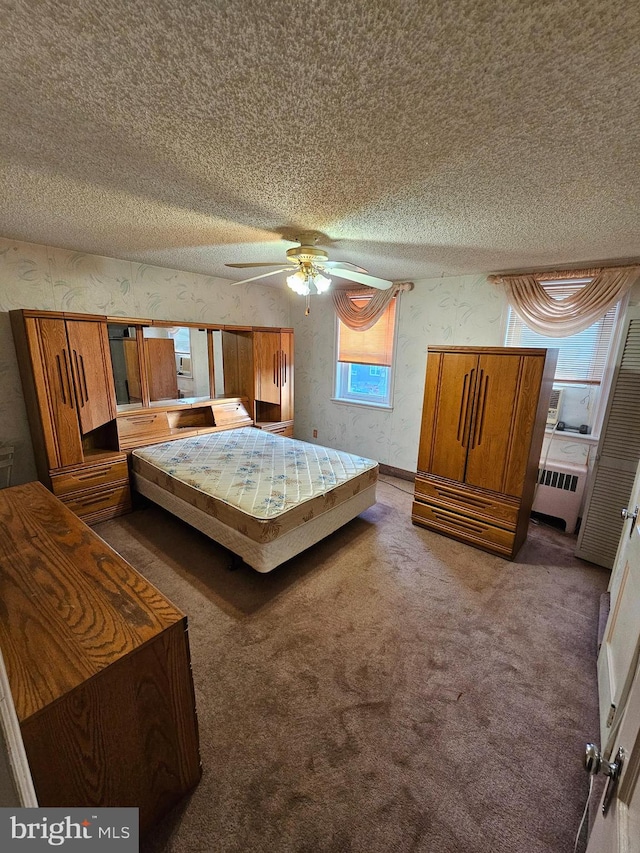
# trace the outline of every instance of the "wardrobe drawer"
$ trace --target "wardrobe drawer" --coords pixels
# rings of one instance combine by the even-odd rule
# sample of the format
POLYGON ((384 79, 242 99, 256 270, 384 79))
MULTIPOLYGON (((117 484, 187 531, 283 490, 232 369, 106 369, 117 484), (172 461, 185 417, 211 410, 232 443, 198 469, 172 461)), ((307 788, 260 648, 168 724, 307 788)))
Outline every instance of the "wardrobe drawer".
POLYGON ((514 544, 515 532, 496 526, 477 518, 458 513, 439 505, 414 501, 412 509, 412 521, 417 524, 458 539, 469 544, 482 548, 507 557, 511 556, 514 544))
POLYGON ((54 495, 61 496, 77 491, 105 485, 128 479, 128 471, 126 458, 122 458, 115 461, 59 473, 51 474, 52 488, 54 495))
POLYGON ((417 501, 424 500, 433 505, 438 505, 451 511, 464 514, 469 513, 474 518, 481 517, 496 522, 501 526, 515 529, 518 516, 520 502, 516 499, 505 498, 482 493, 460 484, 451 484, 435 480, 416 477, 415 484, 415 497, 417 501))
POLYGON ((69 509, 86 522, 97 521, 123 514, 131 509, 131 495, 128 482, 115 486, 76 492, 70 495, 61 496, 61 499, 69 509))

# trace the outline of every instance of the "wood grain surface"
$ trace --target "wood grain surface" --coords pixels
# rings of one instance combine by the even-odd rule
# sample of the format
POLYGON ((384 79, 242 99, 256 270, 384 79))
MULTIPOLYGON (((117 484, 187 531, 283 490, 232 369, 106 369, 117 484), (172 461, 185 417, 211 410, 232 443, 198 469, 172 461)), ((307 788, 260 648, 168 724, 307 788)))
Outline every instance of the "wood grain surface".
POLYGON ((97 806, 131 806, 139 808, 142 833, 199 781, 201 772, 195 702, 185 616, 38 482, 0 491, 0 644, 39 804, 44 807, 97 806))
POLYGON ((19 720, 23 721, 123 656, 132 652, 171 625, 183 619, 182 613, 39 483, 31 483, 0 491, 0 640, 19 720))

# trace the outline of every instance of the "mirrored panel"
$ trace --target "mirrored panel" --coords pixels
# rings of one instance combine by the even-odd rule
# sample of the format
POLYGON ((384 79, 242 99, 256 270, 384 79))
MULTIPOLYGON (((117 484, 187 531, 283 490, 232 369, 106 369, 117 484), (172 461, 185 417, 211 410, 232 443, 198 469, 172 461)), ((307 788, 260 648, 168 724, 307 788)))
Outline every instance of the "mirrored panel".
POLYGON ((144 333, 147 361, 149 391, 151 403, 172 401, 190 403, 211 398, 207 336, 206 330, 188 327, 170 326, 145 327, 144 333))
POLYGON ((223 353, 222 330, 212 330, 213 350, 214 372, 214 387, 215 391, 214 396, 220 398, 225 396, 224 366, 223 365, 223 353))
POLYGON ((140 405, 142 401, 138 351, 137 328, 129 325, 108 322, 107 326, 110 351, 116 394, 117 409, 121 410, 140 405))

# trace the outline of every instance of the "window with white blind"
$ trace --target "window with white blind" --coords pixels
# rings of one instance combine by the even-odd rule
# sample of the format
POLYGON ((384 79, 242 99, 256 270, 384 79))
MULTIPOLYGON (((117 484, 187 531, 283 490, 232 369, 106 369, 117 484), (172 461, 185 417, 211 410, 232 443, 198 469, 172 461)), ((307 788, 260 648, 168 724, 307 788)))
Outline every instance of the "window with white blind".
MULTIPOLYGON (((394 297, 378 321, 367 331, 356 331, 347 327, 341 320, 337 319, 337 355, 335 400, 384 407, 391 407, 393 357, 395 338, 396 312, 396 301, 394 297)), ((359 308, 369 297, 352 298, 359 308)))
MULTIPOLYGON (((603 382, 609 378, 607 374, 620 308, 619 303, 606 313, 604 317, 582 332, 561 338, 542 335, 530 329, 510 307, 505 342, 507 346, 557 348, 559 353, 553 387, 563 389, 560 419, 569 429, 587 425, 590 433, 599 424, 604 395, 600 393, 603 382)), ((563 299, 589 283, 592 279, 573 279, 541 282, 552 298, 563 299)))

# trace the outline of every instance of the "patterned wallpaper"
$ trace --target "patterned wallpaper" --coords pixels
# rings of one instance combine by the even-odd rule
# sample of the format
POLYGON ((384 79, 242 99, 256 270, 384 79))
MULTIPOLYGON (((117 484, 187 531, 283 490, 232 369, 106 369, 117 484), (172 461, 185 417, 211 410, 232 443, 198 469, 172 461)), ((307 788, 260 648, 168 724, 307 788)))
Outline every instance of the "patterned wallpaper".
POLYGON ((329 296, 312 297, 310 316, 304 317, 304 300, 294 304, 291 312, 296 333, 296 437, 312 441, 313 428, 318 430, 317 442, 370 457, 389 465, 409 471, 416 470, 427 348, 429 344, 480 345, 501 345, 506 304, 503 295, 486 281, 485 276, 464 276, 417 281, 413 291, 402 293, 399 308, 393 409, 389 411, 332 401, 334 380, 335 317, 329 296))
MULTIPOLYGON (((14 445, 16 456, 12 480, 14 484, 36 478, 36 474, 21 387, 7 311, 17 307, 189 321, 199 320, 232 324, 290 326, 295 328, 295 437, 360 454, 401 469, 415 472, 428 344, 489 345, 502 345, 507 306, 501 292, 486 282, 485 276, 462 276, 417 281, 414 290, 400 296, 393 409, 389 411, 332 401, 334 380, 335 315, 329 295, 312 297, 310 316, 304 316, 305 300, 278 288, 255 283, 233 288, 227 280, 181 271, 0 238, 0 390, 4 404, 4 415, 0 423, 0 445, 14 445)), ((589 443, 571 438, 555 438, 548 459, 589 460, 589 443)), ((640 303, 640 282, 632 291, 631 303, 640 303)))
MULTIPOLYGON (((393 411, 387 411, 331 401, 334 385, 335 315, 328 295, 312 297, 310 316, 304 317, 304 299, 293 303, 292 322, 296 332, 296 437, 371 457, 383 463, 412 472, 416 471, 427 345, 458 345, 503 346, 507 315, 507 304, 501 292, 480 275, 442 278, 416 281, 414 291, 401 294, 399 310, 393 411), (317 428, 317 440, 311 437, 317 428)), ((587 464, 593 459, 592 443, 587 440, 555 434, 549 449, 547 439, 543 447, 543 458, 587 464)), ((640 303, 640 281, 631 293, 631 304, 640 303)))
POLYGON ((36 471, 8 313, 12 309, 19 308, 94 313, 125 317, 215 322, 228 324, 290 326, 288 294, 277 288, 249 284, 234 289, 227 280, 186 272, 22 242, 0 237, 0 395, 3 402, 3 416, 0 422, 0 447, 10 445, 16 447, 12 484, 36 479, 36 471))

